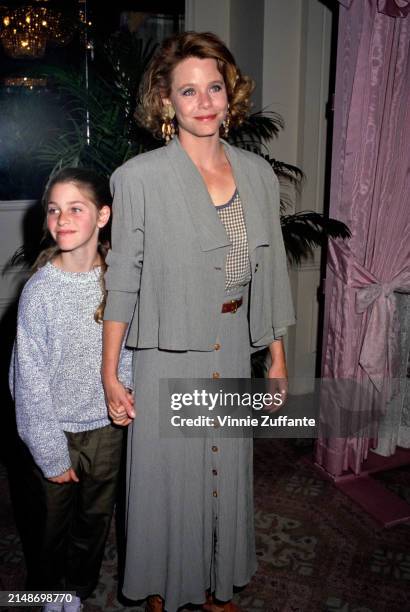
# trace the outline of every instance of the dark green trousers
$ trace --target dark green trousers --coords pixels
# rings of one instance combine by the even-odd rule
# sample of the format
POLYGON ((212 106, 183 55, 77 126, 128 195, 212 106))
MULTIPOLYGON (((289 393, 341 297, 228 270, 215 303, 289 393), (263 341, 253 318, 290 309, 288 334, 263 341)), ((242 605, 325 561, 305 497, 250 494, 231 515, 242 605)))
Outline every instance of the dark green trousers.
POLYGON ((29 488, 29 497, 33 499, 31 519, 31 529, 36 530, 32 535, 31 565, 28 584, 32 589, 58 591, 62 589, 76 592, 81 599, 88 597, 97 585, 106 540, 114 507, 124 434, 124 429, 110 425, 96 430, 78 433, 66 433, 72 465, 81 482, 77 483, 57 484, 45 479, 37 467, 33 465, 31 471, 31 482, 29 488))

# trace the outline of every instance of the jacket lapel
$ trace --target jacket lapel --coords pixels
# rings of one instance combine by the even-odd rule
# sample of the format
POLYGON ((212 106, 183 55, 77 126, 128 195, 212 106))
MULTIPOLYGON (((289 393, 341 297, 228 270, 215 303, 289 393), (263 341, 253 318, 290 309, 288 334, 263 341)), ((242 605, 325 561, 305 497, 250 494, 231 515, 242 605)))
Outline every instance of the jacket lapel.
POLYGON ((209 251, 231 245, 223 225, 211 200, 205 184, 199 172, 189 157, 180 144, 176 137, 167 145, 166 149, 171 166, 172 165, 193 224, 197 233, 200 247, 202 251, 209 251))
POLYGON ((249 164, 244 163, 245 157, 234 147, 224 142, 225 150, 233 171, 235 181, 241 200, 247 232, 249 254, 251 255, 256 248, 260 246, 269 246, 270 242, 260 206, 262 182, 258 183, 258 179, 256 171, 253 175, 249 172, 249 164))
MULTIPOLYGON (((176 136, 166 147, 169 160, 173 168, 193 224, 197 233, 201 250, 208 251, 228 246, 231 244, 210 197, 205 184, 198 170, 180 144, 176 136)), ((250 256, 258 246, 269 246, 268 235, 258 201, 261 197, 260 192, 263 186, 257 182, 256 173, 252 176, 245 161, 245 157, 229 144, 224 142, 225 151, 232 168, 235 182, 241 199, 247 232, 249 252, 250 256)))

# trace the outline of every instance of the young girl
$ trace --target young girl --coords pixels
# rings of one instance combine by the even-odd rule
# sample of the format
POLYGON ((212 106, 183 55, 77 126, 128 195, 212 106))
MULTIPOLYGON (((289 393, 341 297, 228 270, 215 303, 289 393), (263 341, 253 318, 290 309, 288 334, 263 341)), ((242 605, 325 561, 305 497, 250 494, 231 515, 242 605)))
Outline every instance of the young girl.
MULTIPOLYGON (((31 576, 31 588, 41 591, 75 591, 76 595, 72 603, 49 603, 42 609, 48 612, 81 610, 81 600, 89 596, 97 584, 106 538, 113 510, 124 430, 113 425, 108 418, 100 372, 101 358, 102 318, 105 300, 103 277, 105 269, 105 248, 99 240, 100 231, 109 222, 111 197, 106 183, 92 172, 81 168, 66 168, 53 177, 46 190, 44 198, 47 226, 55 245, 41 253, 35 265, 35 272, 25 286, 19 303, 17 336, 10 374, 11 389, 15 399, 18 431, 34 459, 31 472, 30 489, 35 492, 34 512, 36 516, 35 528, 38 538, 35 554, 35 577, 31 576)), ((131 372, 131 352, 124 349, 120 361, 122 382, 129 388, 131 372)))

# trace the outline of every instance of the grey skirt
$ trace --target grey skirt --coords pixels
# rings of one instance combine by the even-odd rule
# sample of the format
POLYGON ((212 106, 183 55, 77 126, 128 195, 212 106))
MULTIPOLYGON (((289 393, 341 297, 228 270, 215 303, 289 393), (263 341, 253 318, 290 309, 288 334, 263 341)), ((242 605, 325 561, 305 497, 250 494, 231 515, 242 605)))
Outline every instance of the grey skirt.
POLYGON ((218 430, 203 437, 163 438, 159 436, 159 378, 211 378, 215 372, 222 378, 248 378, 250 374, 249 328, 247 317, 247 287, 243 305, 234 313, 221 313, 216 349, 210 352, 177 352, 149 349, 135 350, 134 371, 136 419, 129 429, 127 467, 126 560, 123 593, 130 599, 139 600, 156 593, 165 599, 165 610, 172 612, 187 603, 200 604, 204 602, 206 589, 215 591, 215 596, 222 601, 232 599, 233 587, 247 584, 256 569, 253 511, 253 438, 230 438, 218 436, 218 430))

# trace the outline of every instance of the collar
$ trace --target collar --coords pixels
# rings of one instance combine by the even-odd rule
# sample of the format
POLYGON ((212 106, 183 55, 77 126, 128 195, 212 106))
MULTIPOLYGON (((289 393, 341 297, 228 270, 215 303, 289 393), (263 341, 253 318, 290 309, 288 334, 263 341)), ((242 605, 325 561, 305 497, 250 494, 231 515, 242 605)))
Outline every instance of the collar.
MULTIPOLYGON (((201 250, 208 251, 229 246, 231 244, 228 238, 224 227, 219 218, 204 181, 196 166, 181 145, 179 138, 175 137, 166 147, 168 158, 180 187, 193 224, 197 233, 201 250)), ((256 247, 269 244, 267 233, 263 217, 256 194, 260 191, 260 185, 257 173, 253 172, 244 152, 222 140, 227 158, 231 165, 235 182, 242 204, 247 232, 249 253, 251 254, 256 247)))

